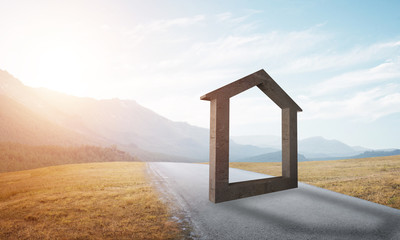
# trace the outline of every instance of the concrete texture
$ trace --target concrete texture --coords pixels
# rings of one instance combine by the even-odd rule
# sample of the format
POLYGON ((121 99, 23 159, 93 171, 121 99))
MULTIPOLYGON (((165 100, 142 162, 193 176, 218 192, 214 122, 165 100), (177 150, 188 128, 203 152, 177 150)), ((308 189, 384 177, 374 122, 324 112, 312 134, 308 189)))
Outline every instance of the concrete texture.
POLYGON ((209 200, 215 203, 279 191, 291 188, 296 188, 298 183, 297 168, 297 112, 302 110, 271 77, 263 70, 259 71, 226 85, 203 96, 199 99, 210 101, 210 149, 209 200), (256 86, 263 92, 276 104, 282 109, 282 177, 263 179, 251 181, 239 182, 233 184, 229 184, 229 116, 230 98, 255 86, 256 86))
MULTIPOLYGON (((202 239, 338 239, 400 239, 400 210, 395 209, 305 184, 299 183, 298 188, 215 204, 208 200, 208 178, 209 166, 204 164, 176 163, 149 163, 149 169, 160 189, 172 199, 191 221, 196 234, 202 239)), ((236 182, 267 178, 271 176, 230 168, 229 173, 230 182, 236 182)))

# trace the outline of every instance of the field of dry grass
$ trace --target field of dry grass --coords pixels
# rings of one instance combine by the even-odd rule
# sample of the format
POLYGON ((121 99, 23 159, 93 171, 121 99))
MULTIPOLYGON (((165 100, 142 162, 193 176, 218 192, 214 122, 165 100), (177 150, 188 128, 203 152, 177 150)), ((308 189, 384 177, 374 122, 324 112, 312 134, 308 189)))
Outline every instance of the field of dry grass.
MULTIPOLYGON (((299 176, 299 181, 337 192, 374 202, 394 208, 400 209, 400 155, 395 156, 381 157, 358 159, 353 159, 329 161, 322 161, 300 162, 298 170, 299 176)), ((245 163, 231 162, 230 167, 277 176, 281 176, 281 163, 245 163)))
POLYGON ((147 179, 145 163, 133 162, 116 162, 112 163, 92 163, 57 166, 23 171, 0 174, 0 239, 177 239, 182 238, 179 224, 171 219, 169 211, 165 205, 159 198, 147 179))

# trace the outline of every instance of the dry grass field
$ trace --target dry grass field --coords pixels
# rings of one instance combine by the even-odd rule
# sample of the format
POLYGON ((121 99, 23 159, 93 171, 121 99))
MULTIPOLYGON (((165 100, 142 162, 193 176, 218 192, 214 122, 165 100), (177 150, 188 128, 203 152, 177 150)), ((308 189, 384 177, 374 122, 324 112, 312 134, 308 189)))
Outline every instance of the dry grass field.
MULTIPOLYGON (((400 155, 395 156, 378 157, 359 159, 353 159, 329 161, 322 161, 300 162, 298 170, 299 176, 299 181, 337 192, 356 197, 398 209, 400 209, 400 155)), ((230 167, 277 176, 281 176, 281 163, 247 163, 231 162, 230 167)))
POLYGON ((147 179, 145 163, 133 162, 115 162, 113 163, 93 163, 66 165, 14 172, 0 173, 0 239, 178 239, 182 238, 179 224, 172 220, 167 207, 160 200, 147 179))

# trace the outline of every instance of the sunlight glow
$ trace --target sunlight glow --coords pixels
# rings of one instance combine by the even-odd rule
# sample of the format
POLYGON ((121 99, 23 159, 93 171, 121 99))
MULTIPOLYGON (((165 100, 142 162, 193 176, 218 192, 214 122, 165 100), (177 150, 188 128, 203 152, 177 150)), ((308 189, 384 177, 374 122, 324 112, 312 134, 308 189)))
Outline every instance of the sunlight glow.
POLYGON ((42 54, 38 55, 38 61, 34 63, 36 71, 36 77, 40 80, 42 85, 52 89, 68 93, 73 93, 78 92, 80 83, 79 83, 82 78, 84 65, 80 58, 78 53, 74 49, 64 48, 61 46, 49 46, 42 54))

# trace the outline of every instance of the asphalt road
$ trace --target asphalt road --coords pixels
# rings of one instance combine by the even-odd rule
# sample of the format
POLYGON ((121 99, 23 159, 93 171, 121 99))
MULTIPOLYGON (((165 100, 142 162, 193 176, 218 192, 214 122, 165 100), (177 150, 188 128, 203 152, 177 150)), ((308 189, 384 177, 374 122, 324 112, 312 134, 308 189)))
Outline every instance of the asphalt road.
MULTIPOLYGON (((191 222, 195 234, 200 239, 332 239, 400 239, 400 210, 391 208, 309 185, 300 183, 299 188, 242 199, 215 204, 208 200, 208 165, 188 163, 149 163, 149 170, 154 177, 155 181, 165 196, 176 204, 181 211, 191 222)), ((230 173, 230 182, 269 177, 265 175, 231 168, 230 173)))

